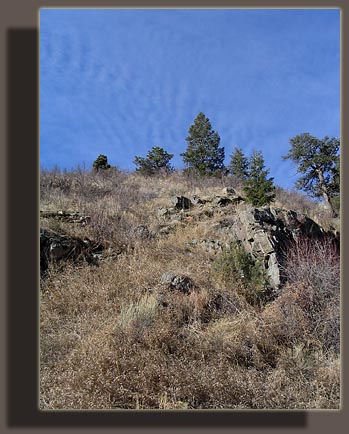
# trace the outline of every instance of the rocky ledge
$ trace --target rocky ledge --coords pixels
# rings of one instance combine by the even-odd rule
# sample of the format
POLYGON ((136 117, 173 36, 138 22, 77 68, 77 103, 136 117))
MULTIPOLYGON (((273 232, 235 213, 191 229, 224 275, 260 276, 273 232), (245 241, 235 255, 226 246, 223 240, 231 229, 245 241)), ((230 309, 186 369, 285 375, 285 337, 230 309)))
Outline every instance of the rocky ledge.
MULTIPOLYGON (((233 242, 239 242, 252 257, 258 261, 265 270, 272 288, 277 289, 284 283, 285 277, 283 273, 287 251, 292 243, 303 237, 311 239, 331 239, 339 249, 340 236, 338 232, 326 231, 310 218, 294 211, 273 207, 254 208, 244 204, 244 199, 238 195, 233 188, 225 187, 220 195, 202 198, 195 196, 188 198, 184 196, 175 196, 170 199, 171 206, 167 208, 159 208, 157 212, 157 218, 162 224, 155 231, 151 231, 146 225, 141 225, 135 228, 135 236, 142 239, 151 239, 161 236, 166 236, 175 230, 179 230, 187 224, 197 224, 203 220, 209 229, 210 239, 193 239, 188 245, 193 248, 202 247, 208 252, 216 254, 226 248, 233 242)), ((106 247, 89 240, 60 235, 43 229, 40 232, 40 262, 41 274, 45 273, 50 262, 86 260, 89 264, 98 264, 106 247)), ((62 212, 47 214, 42 213, 41 217, 60 218, 70 222, 81 222, 88 224, 89 218, 77 212, 62 212)), ((179 286, 175 280, 176 285, 172 282, 171 287, 179 286)))

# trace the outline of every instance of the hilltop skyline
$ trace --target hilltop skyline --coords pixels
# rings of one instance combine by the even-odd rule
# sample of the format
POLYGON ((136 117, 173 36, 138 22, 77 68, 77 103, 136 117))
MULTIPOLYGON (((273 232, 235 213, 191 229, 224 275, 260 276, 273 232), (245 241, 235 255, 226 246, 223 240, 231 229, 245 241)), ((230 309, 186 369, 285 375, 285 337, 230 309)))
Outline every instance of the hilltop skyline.
POLYGON ((69 169, 81 165, 90 168, 99 154, 107 155, 110 164, 126 170, 135 170, 134 156, 145 156, 152 147, 158 146, 175 155, 171 163, 177 168, 184 168, 180 153, 185 151, 189 128, 200 111, 210 119, 213 129, 219 133, 228 163, 236 145, 249 157, 254 149, 263 151, 265 163, 277 185, 291 189, 296 179, 296 167, 280 158, 288 152, 290 138, 305 131, 320 138, 340 135, 340 9, 192 9, 40 9, 40 165, 44 168, 60 167, 69 169))

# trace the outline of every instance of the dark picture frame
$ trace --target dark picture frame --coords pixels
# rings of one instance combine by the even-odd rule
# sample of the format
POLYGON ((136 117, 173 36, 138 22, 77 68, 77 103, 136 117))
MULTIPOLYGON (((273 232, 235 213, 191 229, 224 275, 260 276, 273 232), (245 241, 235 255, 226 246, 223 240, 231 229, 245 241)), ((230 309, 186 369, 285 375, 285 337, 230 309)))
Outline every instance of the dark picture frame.
MULTIPOLYGON (((38 220, 39 151, 38 50, 38 12, 40 7, 187 7, 241 7, 262 8, 266 7, 287 8, 341 8, 341 140, 343 144, 349 136, 348 125, 344 121, 344 115, 348 109, 348 68, 349 8, 348 0, 298 1, 273 0, 265 1, 252 0, 208 1, 131 1, 61 1, 57 2, 20 0, 6 3, 1 17, 5 50, 2 54, 3 63, 1 82, 3 99, 2 112, 1 170, 3 181, 0 186, 2 206, 1 221, 2 246, 1 253, 1 278, 2 282, 1 303, 3 326, 1 330, 2 362, 1 425, 3 432, 12 431, 19 428, 34 432, 41 428, 58 431, 74 428, 90 428, 99 433, 100 428, 132 431, 160 429, 205 431, 210 430, 251 432, 258 428, 263 432, 270 432, 270 428, 287 431, 300 430, 308 432, 343 432, 348 421, 348 376, 343 368, 348 365, 348 349, 345 344, 348 325, 346 286, 348 267, 342 266, 342 323, 342 408, 338 411, 191 411, 187 412, 168 411, 67 411, 43 412, 38 409, 38 220)), ((341 260, 344 266, 348 244, 343 224, 341 260)), ((341 174, 342 195, 345 199, 346 173, 341 174)), ((341 148, 341 167, 345 167, 346 145, 341 148)), ((344 208, 341 217, 345 222, 346 205, 343 199, 344 208)))

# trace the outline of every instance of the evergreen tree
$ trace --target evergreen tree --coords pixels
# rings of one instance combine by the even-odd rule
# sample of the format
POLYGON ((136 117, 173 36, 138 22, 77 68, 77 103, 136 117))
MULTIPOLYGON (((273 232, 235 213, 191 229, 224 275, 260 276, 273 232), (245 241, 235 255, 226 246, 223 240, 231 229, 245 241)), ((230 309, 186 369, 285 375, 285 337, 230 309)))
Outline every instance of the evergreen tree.
POLYGON ((332 177, 331 182, 329 186, 330 195, 331 199, 331 203, 334 209, 333 215, 337 217, 340 211, 340 158, 338 157, 337 161, 332 171, 332 177))
POLYGON ((173 170, 170 164, 170 160, 173 158, 174 154, 170 154, 166 152, 163 148, 159 147, 153 147, 147 154, 146 158, 136 156, 134 159, 134 164, 137 166, 136 171, 147 176, 151 176, 163 172, 167 173, 173 170))
POLYGON ((246 196, 246 200, 254 206, 263 206, 271 203, 275 197, 275 187, 273 183, 273 178, 268 178, 269 169, 265 169, 263 154, 259 151, 254 151, 249 162, 248 178, 245 180, 243 189, 244 189, 246 196))
POLYGON ((334 206, 334 200, 339 199, 340 189, 339 164, 340 159, 339 155, 340 143, 339 139, 332 137, 325 136, 323 140, 317 138, 312 136, 308 133, 303 133, 290 139, 291 148, 286 156, 282 157, 285 159, 290 159, 298 165, 298 173, 305 174, 296 181, 295 187, 308 193, 314 197, 322 197, 334 216, 338 215, 334 206))
POLYGON ((225 153, 223 147, 219 147, 220 139, 219 134, 212 129, 211 124, 208 118, 201 112, 200 112, 189 129, 189 135, 186 139, 187 143, 187 147, 186 152, 180 154, 183 158, 184 163, 187 167, 187 171, 193 172, 202 175, 211 175, 219 173, 224 167, 224 159, 225 153))
POLYGON ((108 162, 107 156, 100 154, 96 159, 93 164, 93 169, 97 171, 100 170, 105 170, 111 168, 111 166, 108 162))
POLYGON ((247 178, 248 174, 248 167, 249 165, 247 157, 245 156, 240 148, 236 147, 235 148, 234 152, 231 156, 229 167, 231 174, 233 175, 240 180, 244 180, 247 178))

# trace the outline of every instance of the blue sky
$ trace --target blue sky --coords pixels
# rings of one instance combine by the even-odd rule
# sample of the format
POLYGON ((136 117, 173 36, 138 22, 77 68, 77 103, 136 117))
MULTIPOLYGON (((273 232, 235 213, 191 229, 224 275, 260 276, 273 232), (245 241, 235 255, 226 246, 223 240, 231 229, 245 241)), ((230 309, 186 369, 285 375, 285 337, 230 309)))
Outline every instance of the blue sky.
POLYGON ((219 133, 228 164, 235 146, 240 146, 248 157, 254 149, 261 150, 275 183, 285 188, 292 188, 296 178, 296 167, 280 158, 288 152, 290 138, 305 131, 317 137, 340 136, 340 9, 166 9, 40 9, 40 164, 42 168, 60 167, 70 169, 79 165, 89 168, 99 154, 107 154, 109 163, 123 169, 134 170, 134 156, 145 156, 154 145, 176 155, 171 162, 177 168, 184 167, 180 153, 185 151, 188 129, 201 110, 210 119, 213 129, 219 133))

